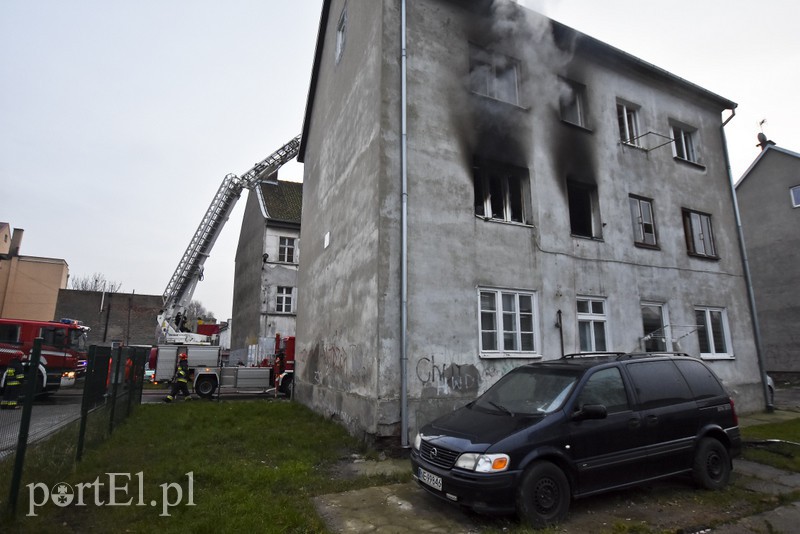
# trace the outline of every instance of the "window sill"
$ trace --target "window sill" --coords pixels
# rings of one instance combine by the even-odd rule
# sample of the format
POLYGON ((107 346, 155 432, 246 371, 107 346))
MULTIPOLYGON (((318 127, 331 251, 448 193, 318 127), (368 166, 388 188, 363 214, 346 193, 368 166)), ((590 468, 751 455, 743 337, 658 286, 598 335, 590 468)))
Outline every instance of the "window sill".
POLYGON ((485 352, 481 351, 479 354, 479 359, 523 359, 542 359, 542 355, 536 352, 485 352))
POLYGON ((566 119, 561 118, 561 123, 569 127, 588 133, 593 133, 592 129, 586 126, 576 123, 570 121, 566 119))
POLYGON ((630 142, 620 141, 618 144, 624 148, 627 148, 632 149, 639 152, 646 153, 649 151, 642 146, 631 143, 630 142))
POLYGON ((570 233, 571 237, 577 239, 592 241, 600 243, 604 242, 604 239, 601 237, 587 236, 576 234, 570 233))
POLYGON ((701 353, 700 358, 704 361, 731 361, 735 360, 735 354, 719 353, 701 353))
POLYGON ((645 243, 638 242, 634 242, 635 247, 638 248, 647 249, 649 250, 660 251, 661 249, 659 245, 653 245, 645 243))
POLYGON ((681 164, 700 170, 706 170, 706 166, 696 162, 675 156, 673 156, 673 159, 680 164, 681 164))
POLYGON ((475 213, 475 218, 482 220, 485 222, 497 223, 512 226, 527 228, 534 228, 534 226, 530 224, 526 223, 512 221, 508 221, 504 220, 491 218, 476 214, 475 213))
POLYGON ((691 257, 702 260, 709 261, 719 261, 721 257, 717 256, 711 256, 698 254, 690 251, 686 253, 691 257))
POLYGON ((478 93, 474 91, 470 91, 472 95, 473 95, 479 98, 484 99, 490 102, 505 105, 524 111, 529 111, 531 107, 526 107, 519 104, 499 99, 491 96, 478 93))

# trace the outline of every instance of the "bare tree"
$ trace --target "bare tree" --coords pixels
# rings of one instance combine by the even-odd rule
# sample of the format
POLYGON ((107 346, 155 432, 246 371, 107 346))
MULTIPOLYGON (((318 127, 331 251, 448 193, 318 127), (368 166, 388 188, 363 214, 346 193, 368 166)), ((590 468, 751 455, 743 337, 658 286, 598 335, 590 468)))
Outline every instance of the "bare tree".
POLYGON ((201 319, 205 322, 215 322, 216 320, 213 313, 206 310, 202 303, 196 300, 192 300, 186 308, 184 312, 187 318, 188 324, 195 325, 198 318, 201 319))
POLYGON ((89 276, 80 276, 70 277, 69 285, 70 289, 92 291, 102 291, 110 293, 115 293, 120 291, 122 286, 122 282, 116 282, 107 280, 104 274, 97 272, 89 276))

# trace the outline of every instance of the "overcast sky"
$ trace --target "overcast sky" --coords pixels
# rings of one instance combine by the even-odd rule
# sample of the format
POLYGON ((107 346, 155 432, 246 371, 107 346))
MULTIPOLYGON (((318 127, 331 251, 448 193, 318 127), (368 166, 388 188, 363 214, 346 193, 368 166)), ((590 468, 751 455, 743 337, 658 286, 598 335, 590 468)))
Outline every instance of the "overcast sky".
MULTIPOLYGON (((22 255, 64 258, 72 276, 87 276, 97 272, 122 285, 122 291, 160 296, 226 173, 241 174, 301 131, 322 0, 1 0, 0 13, 0 220, 25 230, 22 255)), ((740 0, 673 0, 669 3, 635 0, 522 0, 547 15, 738 103, 737 115, 726 128, 734 178, 739 178, 759 152, 755 146, 760 120, 768 137, 789 150, 800 151, 798 92, 800 85, 800 40, 797 36, 800 3, 793 0, 744 1, 740 0)), ((245 202, 241 201, 215 247, 194 297, 223 321, 231 315, 235 249, 245 202)), ((302 180, 302 165, 293 162, 281 169, 281 179, 302 180)))

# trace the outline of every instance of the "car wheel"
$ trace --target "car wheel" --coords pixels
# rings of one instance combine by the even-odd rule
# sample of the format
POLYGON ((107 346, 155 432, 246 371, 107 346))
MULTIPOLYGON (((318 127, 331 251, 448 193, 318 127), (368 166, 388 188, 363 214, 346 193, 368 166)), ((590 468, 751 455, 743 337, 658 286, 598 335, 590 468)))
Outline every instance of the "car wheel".
POLYGON ((279 391, 285 395, 290 398, 292 397, 293 389, 293 376, 286 376, 283 380, 281 385, 279 391))
POLYGON ((201 377, 196 381, 195 386, 195 392, 202 398, 210 399, 213 395, 216 389, 216 382, 210 377, 201 377))
POLYGON ((571 499, 569 483, 563 471, 555 465, 546 461, 541 461, 533 464, 523 475, 517 494, 517 510, 521 520, 526 521, 535 528, 542 528, 563 520, 567 515, 571 499))
POLYGON ((703 438, 698 445, 695 456, 693 467, 693 476, 696 482, 700 487, 711 490, 716 490, 724 488, 729 482, 731 471, 731 463, 728 451, 724 445, 716 439, 712 438, 703 438))

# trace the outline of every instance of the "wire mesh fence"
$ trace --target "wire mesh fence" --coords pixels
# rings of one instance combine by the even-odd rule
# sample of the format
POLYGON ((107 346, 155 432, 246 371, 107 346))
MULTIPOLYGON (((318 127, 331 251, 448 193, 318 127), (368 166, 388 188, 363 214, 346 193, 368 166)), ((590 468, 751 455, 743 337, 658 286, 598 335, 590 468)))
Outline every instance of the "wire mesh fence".
MULTIPOLYGON (((49 395, 38 394, 33 383, 22 383, 16 409, 0 409, 0 479, 5 487, 0 486, 0 506, 10 515, 15 515, 18 508, 25 507, 26 491, 20 491, 30 484, 44 484, 51 487, 59 482, 83 456, 85 450, 96 447, 110 436, 114 429, 133 413, 141 402, 145 363, 150 347, 93 347, 89 351, 85 375, 77 378, 73 385, 70 380, 62 381, 62 389, 49 395)), ((40 355, 35 346, 28 367, 37 368, 40 355)))

